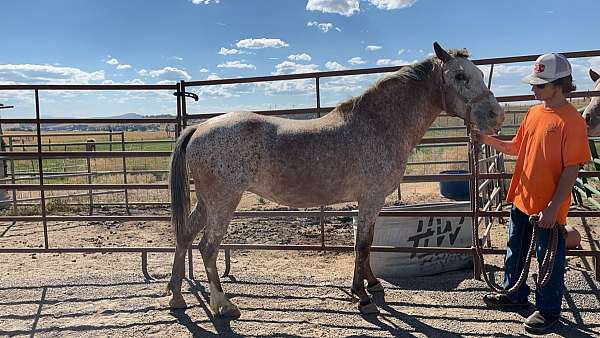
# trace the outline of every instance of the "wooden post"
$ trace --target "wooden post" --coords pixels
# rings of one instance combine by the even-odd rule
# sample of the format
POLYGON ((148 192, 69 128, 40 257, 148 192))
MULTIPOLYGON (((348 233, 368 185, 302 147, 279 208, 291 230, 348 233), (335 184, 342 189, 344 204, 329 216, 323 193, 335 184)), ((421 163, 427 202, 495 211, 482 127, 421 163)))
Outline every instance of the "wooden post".
MULTIPOLYGON (((92 184, 91 167, 91 161, 90 157, 86 157, 87 167, 87 174, 88 172, 87 179, 87 183, 91 185, 92 184)), ((88 190, 89 196, 89 215, 93 215, 93 190, 90 186, 90 189, 88 190)))
MULTIPOLYGON (((11 183, 14 185, 16 181, 15 178, 15 170, 14 159, 10 159, 11 173, 11 183)), ((16 189, 12 189, 13 203, 13 209, 15 216, 17 213, 17 198, 16 189)), ((13 140, 12 136, 9 136, 9 151, 13 153, 13 140)))
MULTIPOLYGON (((127 175, 127 171, 126 158, 124 155, 122 159, 123 173, 123 178, 124 184, 128 183, 127 175)), ((125 204, 127 213, 130 214, 128 194, 128 189, 126 188, 124 189, 125 197, 125 204)), ((125 151, 124 131, 121 131, 121 145, 122 151, 125 151)))

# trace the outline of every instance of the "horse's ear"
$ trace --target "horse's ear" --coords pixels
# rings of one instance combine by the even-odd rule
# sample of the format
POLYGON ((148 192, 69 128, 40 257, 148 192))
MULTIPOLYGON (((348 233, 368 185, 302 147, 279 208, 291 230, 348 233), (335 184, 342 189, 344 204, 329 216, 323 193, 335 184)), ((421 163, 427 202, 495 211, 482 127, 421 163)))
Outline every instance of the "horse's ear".
POLYGON ((590 67, 589 72, 590 77, 594 82, 596 81, 600 78, 600 74, 597 73, 592 69, 590 67))
POLYGON ((452 58, 452 56, 447 52, 436 42, 435 41, 433 45, 435 53, 438 58, 444 62, 450 61, 452 58))

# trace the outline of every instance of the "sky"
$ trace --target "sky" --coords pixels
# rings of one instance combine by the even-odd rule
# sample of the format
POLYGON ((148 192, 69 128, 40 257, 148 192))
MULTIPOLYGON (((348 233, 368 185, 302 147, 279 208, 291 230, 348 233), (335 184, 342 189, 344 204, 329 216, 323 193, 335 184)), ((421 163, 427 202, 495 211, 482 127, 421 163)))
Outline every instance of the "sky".
MULTIPOLYGON (((597 26, 600 0, 545 1, 405 0, 72 0, 1 0, 0 5, 0 84, 162 84, 180 81, 233 78, 410 64, 431 57, 434 40, 446 48, 467 48, 473 59, 521 55, 600 49, 600 36, 597 26)), ((134 113, 142 115, 176 114, 175 100, 170 91, 118 92, 40 91, 41 117, 98 117, 134 113)), ((188 103, 188 113, 315 107, 315 80, 292 81, 193 88, 201 100, 188 103)), ((324 78, 320 82, 322 106, 328 106, 361 93, 383 75, 324 78)), ((498 96, 528 94, 531 88, 518 80, 530 71, 531 63, 515 63, 495 67, 491 90, 498 96)), ((0 91, 0 104, 16 106, 0 110, 1 117, 35 117, 33 91, 0 91)), ((579 90, 591 90, 592 83, 587 74, 589 67, 600 72, 600 57, 571 59, 575 81, 579 90)))

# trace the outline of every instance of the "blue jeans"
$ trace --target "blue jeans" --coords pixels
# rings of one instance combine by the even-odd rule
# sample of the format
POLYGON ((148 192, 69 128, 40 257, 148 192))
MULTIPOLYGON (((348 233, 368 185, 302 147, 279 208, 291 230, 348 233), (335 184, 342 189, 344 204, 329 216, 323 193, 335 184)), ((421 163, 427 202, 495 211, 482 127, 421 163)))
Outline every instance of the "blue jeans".
MULTIPOLYGON (((529 222, 529 216, 513 206, 511 210, 507 249, 505 260, 505 268, 504 288, 507 289, 516 283, 524 265, 531 240, 532 232, 532 226, 529 222)), ((536 289, 536 307, 547 319, 560 317, 562 299, 564 291, 565 255, 565 239, 563 234, 559 230, 559 239, 557 247, 556 258, 551 276, 547 284, 540 289, 536 289)), ((536 256, 539 264, 541 264, 549 244, 552 232, 551 229, 538 229, 538 236, 536 244, 536 256)), ((517 291, 509 296, 510 300, 523 302, 527 301, 531 289, 525 282, 517 291)))

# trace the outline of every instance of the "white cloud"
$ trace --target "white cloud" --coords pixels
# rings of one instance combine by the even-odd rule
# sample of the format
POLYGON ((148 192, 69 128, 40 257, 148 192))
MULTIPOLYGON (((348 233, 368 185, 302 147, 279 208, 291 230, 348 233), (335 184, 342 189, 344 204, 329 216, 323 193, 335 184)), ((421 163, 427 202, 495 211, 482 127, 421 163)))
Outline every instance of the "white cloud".
POLYGON ((220 0, 191 0, 192 3, 198 5, 207 5, 211 3, 215 3, 216 4, 220 3, 220 0))
POLYGON ((178 56, 172 56, 171 58, 176 60, 179 61, 183 61, 183 58, 178 56))
POLYGON ((236 46, 239 48, 257 49, 266 48, 276 48, 287 47, 290 45, 285 42, 279 39, 268 38, 264 38, 254 39, 250 38, 248 39, 244 39, 237 42, 236 46))
POLYGON ((417 0, 369 0, 369 2, 377 7, 377 8, 385 10, 389 10, 406 8, 411 6, 416 3, 417 0))
POLYGON ((245 69, 243 68, 250 69, 256 69, 256 67, 255 66, 251 64, 247 64, 237 60, 235 61, 228 61, 222 64, 217 65, 218 68, 232 68, 245 69))
POLYGON ((376 61, 376 65, 379 66, 394 66, 405 65, 409 64, 409 62, 404 60, 399 59, 395 60, 389 59, 380 59, 376 61))
POLYGON ((324 13, 332 13, 339 14, 345 16, 351 16, 359 11, 359 0, 308 0, 306 7, 306 10, 315 11, 320 11, 324 13))
POLYGON ((591 67, 597 72, 600 72, 600 57, 592 57, 590 60, 591 67))
POLYGON ((140 69, 137 73, 142 76, 146 76, 148 75, 148 71, 145 69, 140 69))
POLYGON ((115 58, 111 58, 110 60, 106 61, 106 63, 111 65, 115 65, 119 64, 119 61, 115 58))
POLYGON ((315 26, 325 33, 327 33, 329 30, 334 29, 339 32, 341 32, 341 29, 337 27, 336 27, 331 23, 321 23, 314 21, 309 21, 311 22, 307 22, 307 26, 310 27, 315 26))
POLYGON ((333 61, 327 61, 325 65, 326 69, 331 70, 344 70, 345 68, 345 67, 337 62, 333 61))
POLYGON ((308 62, 312 60, 311 56, 305 53, 300 53, 302 54, 293 54, 288 56, 288 59, 294 61, 304 61, 308 62))
POLYGON ((142 85, 146 84, 145 83, 145 82, 141 80, 136 78, 136 79, 126 81, 125 84, 142 85))
POLYGON ((177 82, 182 79, 186 80, 190 80, 191 76, 185 71, 174 67, 167 66, 162 69, 147 71, 143 69, 138 72, 138 74, 143 75, 147 74, 151 77, 159 79, 159 83, 166 81, 170 82, 174 81, 177 82))
POLYGON ((382 49, 382 46, 372 45, 368 45, 365 49, 369 51, 376 51, 382 49))
POLYGON ((276 75, 291 74, 304 73, 315 72, 319 70, 318 65, 312 64, 299 64, 294 62, 288 61, 284 61, 276 66, 275 65, 276 71, 271 74, 276 75))
POLYGON ((347 62, 353 65, 358 65, 367 63, 360 57, 354 57, 350 59, 347 62))
POLYGON ((209 70, 205 68, 203 68, 199 70, 199 72, 204 73, 209 72, 209 70))
POLYGON ((404 53, 405 51, 405 49, 401 49, 399 50, 398 51, 398 55, 400 55, 404 53))
POLYGON ((77 68, 71 67, 62 67, 50 65, 26 64, 0 64, 0 81, 11 83, 24 83, 47 84, 88 84, 91 82, 100 82, 105 79, 105 75, 104 71, 87 72, 77 68))
POLYGON ((221 47, 218 53, 218 54, 223 55, 227 55, 242 54, 243 52, 237 49, 230 49, 222 47, 221 47))
MULTIPOLYGON (((499 77, 507 75, 525 75, 529 73, 532 69, 530 65, 513 65, 499 64, 494 66, 493 76, 497 76, 499 77)), ((489 65, 485 72, 483 73, 488 74, 489 72, 489 65)))
POLYGON ((127 64, 120 64, 115 68, 118 70, 128 69, 132 67, 131 65, 127 64))

